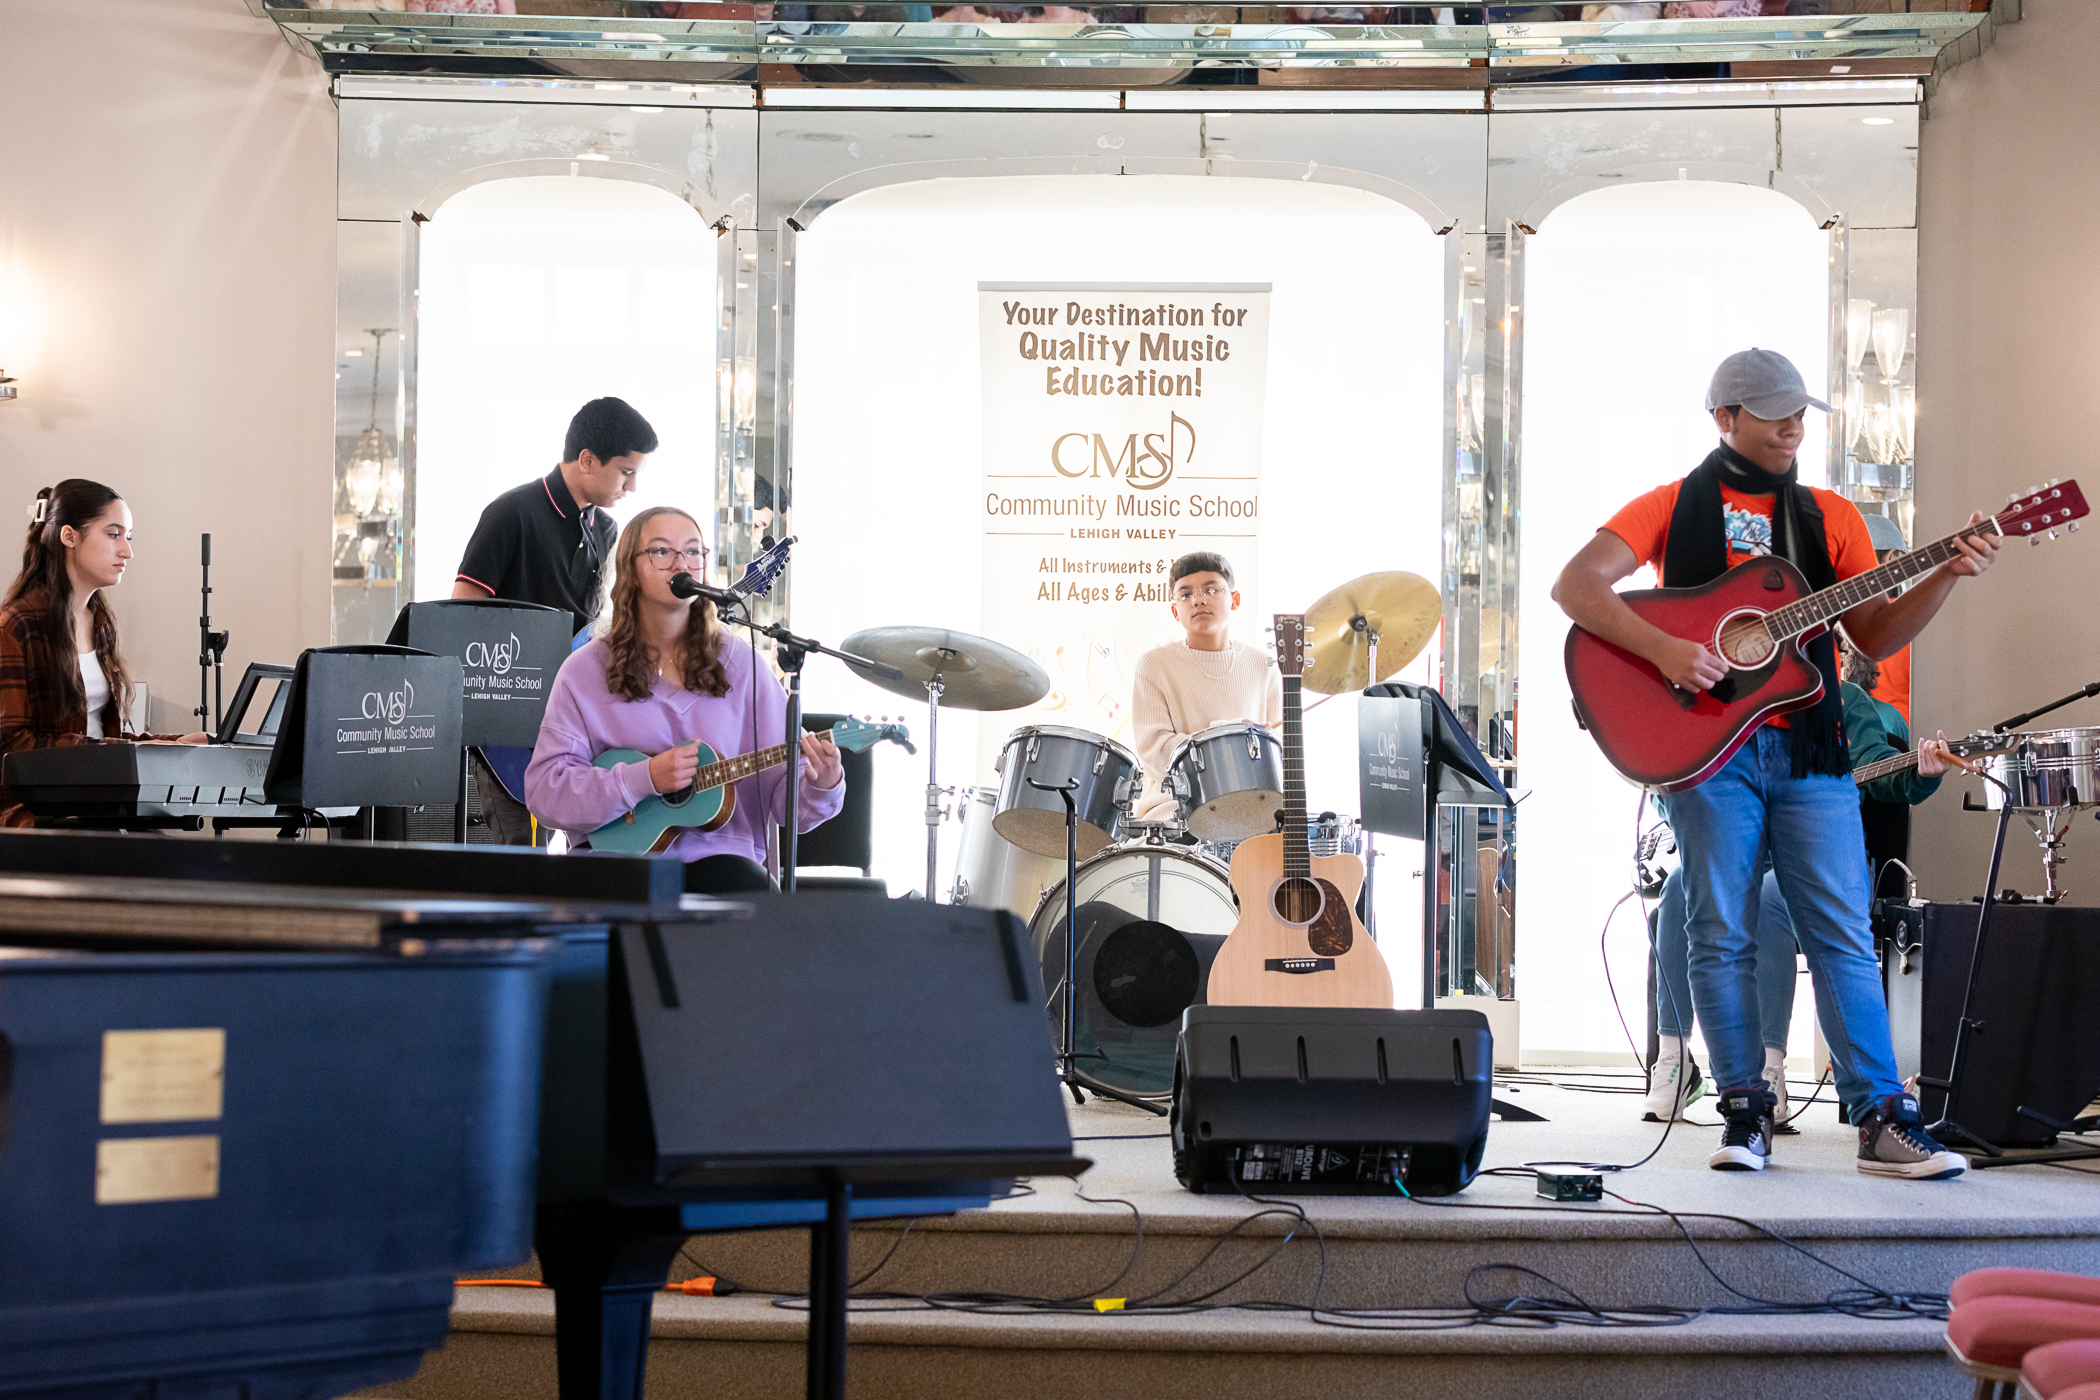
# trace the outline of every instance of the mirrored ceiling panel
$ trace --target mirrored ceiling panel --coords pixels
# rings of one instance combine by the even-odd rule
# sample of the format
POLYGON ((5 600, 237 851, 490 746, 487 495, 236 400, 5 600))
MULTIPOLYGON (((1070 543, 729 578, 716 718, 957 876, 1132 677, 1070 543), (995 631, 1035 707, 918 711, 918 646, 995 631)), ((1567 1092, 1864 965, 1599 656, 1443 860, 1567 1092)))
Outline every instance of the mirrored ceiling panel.
POLYGON ((1188 4, 871 4, 856 0, 757 5, 740 0, 417 0, 357 9, 249 0, 250 7, 336 72, 534 73, 607 76, 648 71, 682 80, 740 79, 802 71, 827 81, 855 69, 857 81, 1131 84, 1137 71, 1164 74, 1159 80, 1233 84, 1317 69, 1383 69, 1389 85, 1465 86, 1602 75, 1616 69, 1726 76, 1732 65, 1756 65, 1760 77, 1790 71, 1830 73, 1832 64, 1921 73, 1988 19, 1968 0, 1785 0, 1746 17, 1692 18, 1693 6, 1666 3, 1256 6, 1188 4))

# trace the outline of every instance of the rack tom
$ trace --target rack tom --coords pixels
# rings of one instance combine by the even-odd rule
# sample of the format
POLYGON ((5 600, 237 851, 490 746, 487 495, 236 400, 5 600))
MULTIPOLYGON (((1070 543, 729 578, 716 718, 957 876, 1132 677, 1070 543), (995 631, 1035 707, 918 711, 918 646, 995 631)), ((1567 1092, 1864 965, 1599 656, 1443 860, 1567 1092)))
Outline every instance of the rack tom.
POLYGON ((1276 813, 1284 806, 1282 745, 1276 734, 1264 726, 1245 722, 1214 726, 1194 734, 1176 746, 1169 763, 1169 787, 1181 799, 1183 819, 1189 832, 1203 841, 1238 841, 1277 829, 1276 813))
POLYGON ((1024 851, 1043 856, 1063 858, 1067 849, 1066 808, 1062 794, 1033 787, 1031 781, 1057 787, 1071 782, 1078 820, 1078 858, 1085 861, 1113 843, 1119 825, 1120 809, 1137 789, 1142 771, 1135 753, 1105 736, 1075 728, 1032 726, 1015 730, 1003 746, 998 766, 1001 777, 993 825, 998 834, 1024 851))

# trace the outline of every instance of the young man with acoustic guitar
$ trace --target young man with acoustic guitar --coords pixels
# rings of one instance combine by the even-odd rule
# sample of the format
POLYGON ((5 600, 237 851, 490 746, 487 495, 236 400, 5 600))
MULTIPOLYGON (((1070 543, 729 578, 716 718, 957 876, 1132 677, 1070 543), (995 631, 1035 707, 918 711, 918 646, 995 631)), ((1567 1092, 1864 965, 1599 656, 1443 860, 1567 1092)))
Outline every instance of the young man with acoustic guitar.
POLYGON ((1141 819, 1161 820, 1173 816, 1176 801, 1164 788, 1168 762, 1176 746, 1194 734, 1217 725, 1251 721, 1276 730, 1283 716, 1280 673, 1259 647, 1230 639, 1230 618, 1241 604, 1229 561, 1215 552, 1199 551, 1176 558, 1169 571, 1170 611, 1185 633, 1184 639, 1151 649, 1139 659, 1133 679, 1132 713, 1133 731, 1144 772, 1144 788, 1135 809, 1141 819))
MULTIPOLYGON (((1958 1175, 1968 1162, 1929 1137, 1896 1072, 1888 1018, 1868 924, 1869 879, 1844 727, 1833 638, 1825 634, 1806 648, 1824 686, 1818 702, 1765 721, 1715 772, 1663 799, 1681 850, 1691 946, 1692 996, 1708 1045, 1726 1124, 1722 1146, 1709 1159, 1718 1170, 1760 1170, 1770 1161, 1773 1099, 1762 1079, 1764 1059, 1756 1008, 1755 941, 1744 914, 1755 905, 1761 858, 1768 854, 1823 1003, 1840 1096, 1860 1135, 1857 1166, 1865 1174, 1923 1180, 1958 1175)), ((1562 571, 1552 594, 1575 623, 1604 642, 1642 658, 1689 699, 1723 683, 1731 669, 1707 644, 1674 636, 1636 614, 1612 587, 1644 564, 1655 566, 1665 588, 1694 588, 1751 559, 1772 554, 1789 560, 1817 590, 1875 568, 1874 549, 1857 507, 1833 492, 1798 485, 1795 457, 1805 432, 1805 409, 1829 407, 1809 395, 1795 366, 1774 352, 1753 348, 1727 357, 1715 372, 1705 399, 1722 441, 1690 475, 1638 497, 1610 520, 1562 571)), ((1955 537, 1948 558, 1897 599, 1876 593, 1840 615, 1846 634, 1868 656, 1887 656, 1910 642, 1940 609, 1958 578, 1980 575, 1996 555, 1995 537, 1955 537)))

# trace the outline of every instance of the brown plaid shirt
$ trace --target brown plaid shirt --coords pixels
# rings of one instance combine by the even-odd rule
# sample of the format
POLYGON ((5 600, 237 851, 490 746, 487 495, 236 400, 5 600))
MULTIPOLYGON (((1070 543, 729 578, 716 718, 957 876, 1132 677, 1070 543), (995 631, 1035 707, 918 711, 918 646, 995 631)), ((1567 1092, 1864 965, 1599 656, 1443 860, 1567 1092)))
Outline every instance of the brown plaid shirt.
MULTIPOLYGON (((32 594, 0 610, 0 755, 25 749, 89 743, 85 709, 78 704, 62 709, 54 676, 55 668, 45 594, 32 594)), ((0 827, 26 827, 35 824, 32 814, 6 789, 0 786, 0 827)), ((117 697, 113 693, 102 715, 105 735, 121 736, 122 724, 117 697)))

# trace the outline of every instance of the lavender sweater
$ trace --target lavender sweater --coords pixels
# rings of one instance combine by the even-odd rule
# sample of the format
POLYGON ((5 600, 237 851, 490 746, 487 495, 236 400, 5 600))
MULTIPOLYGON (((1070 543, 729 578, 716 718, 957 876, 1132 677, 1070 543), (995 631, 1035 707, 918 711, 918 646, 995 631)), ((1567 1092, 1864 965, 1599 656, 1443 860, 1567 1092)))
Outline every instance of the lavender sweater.
MULTIPOLYGON (((600 770, 592 759, 611 748, 631 748, 650 755, 698 738, 725 758, 777 745, 785 740, 786 695, 769 669, 755 667, 748 641, 725 636, 721 656, 731 687, 721 698, 691 693, 659 677, 648 699, 631 702, 610 692, 606 683, 607 648, 597 638, 575 651, 561 668, 551 692, 525 782, 527 805, 540 819, 578 838, 631 810, 653 791, 645 761, 600 770)), ((668 849, 686 862, 717 854, 738 854, 763 863, 766 854, 765 817, 779 824, 784 809, 785 767, 778 767, 734 784, 736 807, 731 819, 715 832, 685 831, 668 849)), ((806 832, 841 811, 845 787, 812 788, 805 776, 798 789, 798 830, 806 832)))

